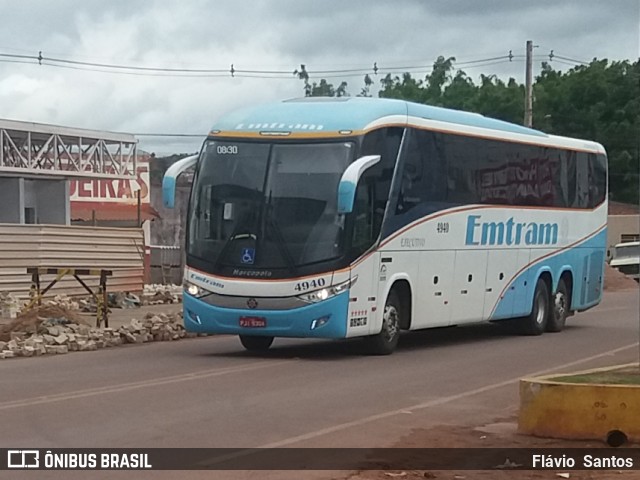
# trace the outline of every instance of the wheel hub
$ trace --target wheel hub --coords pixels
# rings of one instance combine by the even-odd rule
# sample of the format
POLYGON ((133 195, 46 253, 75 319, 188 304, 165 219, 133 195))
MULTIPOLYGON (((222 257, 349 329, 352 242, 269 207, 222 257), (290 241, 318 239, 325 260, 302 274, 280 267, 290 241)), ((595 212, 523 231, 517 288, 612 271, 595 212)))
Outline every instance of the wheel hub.
POLYGON ((560 292, 555 295, 554 303, 556 314, 557 316, 561 318, 565 315, 566 309, 566 298, 564 294, 560 292))
POLYGON ((385 308, 383 319, 383 331, 385 332, 385 336, 386 340, 390 342, 397 334, 399 329, 399 318, 397 310, 393 305, 384 306, 385 308))
POLYGON ((540 325, 544 324, 545 314, 545 301, 542 295, 538 295, 536 303, 537 303, 536 322, 540 325))

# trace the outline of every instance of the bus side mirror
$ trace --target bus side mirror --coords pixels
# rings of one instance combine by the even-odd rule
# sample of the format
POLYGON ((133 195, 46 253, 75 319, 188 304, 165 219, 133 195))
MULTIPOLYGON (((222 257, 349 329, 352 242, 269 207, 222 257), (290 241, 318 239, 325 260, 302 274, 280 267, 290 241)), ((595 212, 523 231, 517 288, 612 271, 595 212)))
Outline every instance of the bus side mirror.
POLYGON ((177 178, 183 172, 197 163, 198 155, 190 156, 176 162, 169 167, 164 175, 162 184, 163 204, 165 208, 174 208, 175 204, 175 194, 177 178))
POLYGON ((357 184, 361 176, 366 170, 380 161, 380 155, 371 155, 361 157, 348 166, 341 178, 338 188, 338 197, 337 210, 339 214, 351 213, 353 209, 357 184))

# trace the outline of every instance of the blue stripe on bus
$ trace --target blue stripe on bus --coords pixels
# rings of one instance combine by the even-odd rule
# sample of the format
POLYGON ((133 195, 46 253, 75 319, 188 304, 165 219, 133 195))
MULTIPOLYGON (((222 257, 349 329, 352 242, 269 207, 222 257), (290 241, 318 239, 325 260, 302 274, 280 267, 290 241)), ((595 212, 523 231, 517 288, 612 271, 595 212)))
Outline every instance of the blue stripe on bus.
POLYGON ((214 306, 200 300, 184 292, 184 324, 187 331, 199 333, 272 336, 278 337, 315 338, 345 338, 347 333, 349 295, 347 291, 324 301, 291 310, 256 310, 223 308, 214 306), (239 327, 239 319, 244 316, 251 317, 263 317, 266 321, 266 327, 254 328, 239 327), (322 326, 312 329, 313 322, 322 319, 327 320, 322 326))
POLYGON ((560 277, 564 270, 572 271, 573 282, 572 297, 572 310, 583 310, 598 304, 601 298, 603 282, 604 253, 606 246, 607 231, 605 227, 602 231, 573 247, 535 262, 517 276, 509 285, 492 313, 490 320, 496 320, 528 315, 531 311, 535 283, 542 273, 549 272, 553 280, 553 292, 557 289, 560 277))

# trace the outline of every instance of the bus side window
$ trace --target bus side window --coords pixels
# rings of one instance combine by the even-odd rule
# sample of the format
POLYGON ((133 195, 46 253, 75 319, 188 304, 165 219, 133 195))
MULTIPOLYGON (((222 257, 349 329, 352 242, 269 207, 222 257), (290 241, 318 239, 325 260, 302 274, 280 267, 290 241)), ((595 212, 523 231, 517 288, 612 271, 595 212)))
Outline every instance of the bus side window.
POLYGON ((352 215, 353 229, 351 247, 355 254, 361 253, 367 249, 375 242, 379 235, 390 190, 397 156, 403 132, 402 128, 392 127, 375 130, 366 135, 362 144, 360 155, 381 155, 381 161, 365 172, 358 182, 354 208, 352 215))
POLYGON ((576 207, 581 208, 588 208, 589 206, 590 195, 589 186, 589 154, 582 152, 577 152, 576 169, 577 173, 576 175, 577 193, 576 200, 577 198, 577 203, 576 207))
POLYGON ((372 208, 372 193, 371 182, 365 178, 361 178, 356 193, 353 214, 353 223, 352 248, 361 251, 366 250, 372 240, 374 229, 374 218, 372 208))
POLYGON ((590 194, 589 203, 589 207, 594 208, 603 202, 606 196, 607 181, 606 174, 606 160, 603 154, 589 154, 590 194))
POLYGON ((401 172, 397 206, 395 211, 396 215, 402 215, 408 212, 413 208, 435 202, 444 202, 447 197, 446 165, 442 149, 438 148, 436 135, 431 132, 420 130, 412 130, 407 146, 401 172))

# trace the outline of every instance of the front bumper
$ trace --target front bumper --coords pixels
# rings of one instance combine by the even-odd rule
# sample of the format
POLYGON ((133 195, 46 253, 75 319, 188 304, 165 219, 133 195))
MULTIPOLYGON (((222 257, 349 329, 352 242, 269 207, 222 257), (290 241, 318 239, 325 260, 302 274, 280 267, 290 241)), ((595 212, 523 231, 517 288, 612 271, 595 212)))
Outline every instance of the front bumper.
POLYGON ((347 334, 347 325, 349 297, 350 292, 346 291, 327 300, 288 310, 260 310, 225 308, 213 306, 194 297, 185 292, 183 296, 184 308, 184 324, 187 331, 199 333, 218 334, 251 335, 281 337, 310 338, 345 338, 347 334), (266 319, 266 327, 255 328, 239 327, 239 320, 241 316, 262 317, 266 319), (318 327, 320 319, 324 320, 323 324, 318 327), (316 328, 312 328, 315 322, 316 328))

